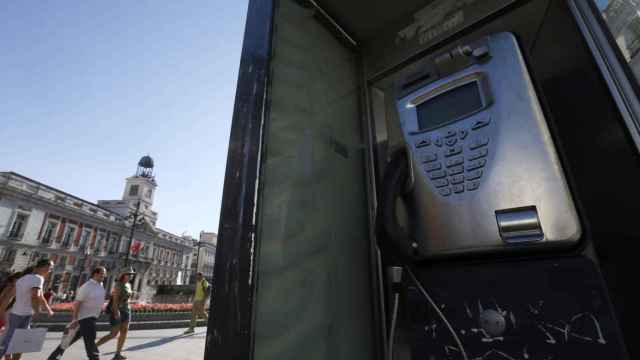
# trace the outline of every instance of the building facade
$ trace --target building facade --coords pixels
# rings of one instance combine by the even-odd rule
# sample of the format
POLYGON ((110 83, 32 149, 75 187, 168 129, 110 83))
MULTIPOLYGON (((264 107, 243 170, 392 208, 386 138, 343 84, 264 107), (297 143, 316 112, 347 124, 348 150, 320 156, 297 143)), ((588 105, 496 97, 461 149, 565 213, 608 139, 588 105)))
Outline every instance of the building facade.
POLYGON ((152 210, 154 192, 157 186, 152 174, 153 163, 145 162, 141 159, 135 176, 126 179, 125 192, 121 200, 101 201, 96 204, 67 193, 13 172, 0 172, 0 277, 5 277, 12 272, 24 270, 40 258, 47 257, 55 262, 54 270, 47 280, 46 286, 60 294, 76 290, 90 275, 91 269, 98 265, 106 266, 110 273, 105 284, 110 289, 119 271, 126 266, 132 266, 137 273, 132 284, 137 298, 141 300, 151 299, 158 284, 178 284, 184 276, 191 276, 190 262, 194 250, 192 241, 156 227, 157 213, 152 210), (131 190, 134 185, 138 185, 138 192, 131 190))
POLYGON ((211 281, 213 278, 217 241, 217 233, 201 231, 199 236, 199 240, 194 243, 196 253, 191 264, 194 274, 201 271, 207 280, 211 281))

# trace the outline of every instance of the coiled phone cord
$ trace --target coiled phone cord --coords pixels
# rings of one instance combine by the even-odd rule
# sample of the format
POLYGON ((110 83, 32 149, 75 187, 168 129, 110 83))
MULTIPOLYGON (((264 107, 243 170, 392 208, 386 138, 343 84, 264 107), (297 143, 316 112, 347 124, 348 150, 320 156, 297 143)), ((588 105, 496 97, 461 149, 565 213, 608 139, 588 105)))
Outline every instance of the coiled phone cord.
MULTIPOLYGON (((415 241, 412 235, 402 228, 396 218, 396 199, 406 194, 406 187, 409 177, 408 157, 404 148, 392 152, 390 161, 387 165, 383 179, 380 212, 378 219, 381 220, 381 224, 391 242, 392 248, 396 254, 402 259, 404 263, 408 263, 413 260, 414 252, 412 245, 415 241)), ((391 327, 388 342, 388 360, 393 360, 393 349, 396 323, 399 304, 399 295, 402 284, 402 267, 397 266, 389 269, 390 282, 392 286, 394 295, 394 302, 391 327)), ((409 267, 405 265, 404 267, 413 281, 444 323, 452 335, 462 355, 464 360, 469 360, 461 341, 454 329, 428 293, 417 279, 409 267)))

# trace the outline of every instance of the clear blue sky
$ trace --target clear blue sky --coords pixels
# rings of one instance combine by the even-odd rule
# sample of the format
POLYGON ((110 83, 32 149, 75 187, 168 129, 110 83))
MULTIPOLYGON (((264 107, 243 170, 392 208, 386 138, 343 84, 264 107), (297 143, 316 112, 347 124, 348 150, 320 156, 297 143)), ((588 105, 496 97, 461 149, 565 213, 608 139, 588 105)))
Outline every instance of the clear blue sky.
POLYGON ((230 127, 247 5, 247 0, 137 1, 0 1, 0 171, 14 171, 91 201, 121 198, 125 178, 134 174, 138 159, 147 152, 155 159, 158 185, 155 208, 159 213, 158 226, 180 235, 184 230, 196 236, 200 230, 217 232, 230 127))

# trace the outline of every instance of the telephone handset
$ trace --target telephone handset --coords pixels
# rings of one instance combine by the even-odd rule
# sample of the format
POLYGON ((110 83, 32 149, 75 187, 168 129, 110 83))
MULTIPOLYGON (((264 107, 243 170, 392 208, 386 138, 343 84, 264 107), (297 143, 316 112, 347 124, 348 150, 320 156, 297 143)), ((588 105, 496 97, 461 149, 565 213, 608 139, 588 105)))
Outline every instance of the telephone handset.
POLYGON ((381 201, 381 214, 384 227, 404 255, 419 259, 446 255, 515 250, 527 247, 569 246, 578 242, 581 233, 580 223, 546 122, 515 37, 509 33, 496 33, 471 44, 435 55, 431 60, 439 70, 438 75, 420 83, 414 81, 398 95, 396 105, 406 150, 394 153, 385 171, 381 201), (395 198, 403 195, 413 210, 413 224, 408 231, 398 224, 395 214, 395 198))

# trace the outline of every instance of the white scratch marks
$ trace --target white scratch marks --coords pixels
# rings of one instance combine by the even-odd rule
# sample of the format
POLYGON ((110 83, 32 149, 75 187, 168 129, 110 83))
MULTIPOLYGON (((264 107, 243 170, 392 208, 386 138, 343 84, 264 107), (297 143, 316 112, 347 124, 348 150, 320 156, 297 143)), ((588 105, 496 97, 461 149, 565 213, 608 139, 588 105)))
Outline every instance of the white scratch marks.
POLYGON ((497 341, 504 341, 504 337, 493 337, 488 334, 484 329, 480 328, 473 328, 470 330, 474 333, 480 333, 482 336, 481 341, 487 343, 497 341))
POLYGON ((457 348, 450 345, 446 345, 445 348, 452 351, 459 352, 461 351, 457 348))
POLYGON ((546 342, 550 344, 555 344, 557 343, 555 339, 542 325, 538 324, 537 326, 546 336, 546 342))
POLYGON ((437 325, 435 321, 432 321, 431 325, 428 325, 424 327, 425 331, 427 332, 431 331, 432 333, 432 338, 435 339, 436 337, 436 329, 437 325))
POLYGON ((556 330, 562 333, 563 333, 565 340, 566 343, 568 340, 569 335, 570 331, 570 325, 567 323, 563 322, 564 326, 564 328, 561 328, 552 324, 545 323, 544 325, 548 327, 556 330))
POLYGON ((467 314, 470 319, 473 319, 473 315, 467 303, 465 301, 464 303, 465 309, 467 314))
POLYGON ((476 358, 479 359, 486 359, 488 355, 495 354, 499 355, 505 359, 510 360, 516 360, 515 358, 506 353, 499 350, 493 349, 492 349, 487 352, 480 358, 476 358))
MULTIPOLYGON (((597 334, 598 338, 596 341, 601 344, 606 344, 606 341, 604 337, 599 323, 597 319, 593 314, 589 313, 581 313, 572 317, 571 322, 572 323, 577 320, 585 316, 588 316, 592 321, 595 327, 597 334)), ((575 336, 574 337, 593 340, 594 339, 590 338, 573 333, 569 334, 573 336, 575 336)))
POLYGON ((508 311, 503 311, 494 298, 493 301, 492 299, 493 303, 494 304, 496 309, 502 316, 506 316, 507 312, 508 311))

